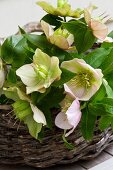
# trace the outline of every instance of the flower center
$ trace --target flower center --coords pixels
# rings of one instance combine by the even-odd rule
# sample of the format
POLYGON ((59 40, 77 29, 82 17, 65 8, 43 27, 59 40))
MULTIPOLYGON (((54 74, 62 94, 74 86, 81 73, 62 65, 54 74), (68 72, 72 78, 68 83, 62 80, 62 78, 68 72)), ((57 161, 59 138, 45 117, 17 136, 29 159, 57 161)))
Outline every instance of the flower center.
POLYGON ((91 74, 87 73, 80 73, 78 74, 72 79, 70 81, 72 85, 76 85, 75 84, 79 86, 84 86, 87 90, 91 85, 91 76, 92 78, 91 74))
POLYGON ((48 75, 48 72, 46 67, 42 65, 38 65, 37 63, 35 71, 37 72, 38 76, 39 76, 44 79, 46 79, 48 75))
POLYGON ((60 35, 66 38, 71 34, 65 29, 62 29, 61 28, 57 29, 54 33, 56 35, 60 35))

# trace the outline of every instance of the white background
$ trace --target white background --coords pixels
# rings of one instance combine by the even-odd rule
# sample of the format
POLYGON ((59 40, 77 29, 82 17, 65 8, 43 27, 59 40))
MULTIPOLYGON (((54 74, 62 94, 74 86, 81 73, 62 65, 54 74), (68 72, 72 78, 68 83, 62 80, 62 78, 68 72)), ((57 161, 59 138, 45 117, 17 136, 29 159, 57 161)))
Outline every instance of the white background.
MULTIPOLYGON (((39 0, 0 0, 0 37, 2 37, 10 35, 16 32, 18 28, 18 24, 20 26, 22 26, 28 22, 33 21, 39 21, 44 14, 45 14, 43 10, 35 4, 39 0)), ((80 7, 84 8, 88 6, 89 2, 91 2, 99 7, 99 8, 96 13, 99 14, 106 11, 106 13, 111 15, 113 18, 113 0, 70 0, 68 1, 72 4, 72 8, 74 9, 80 7)), ((56 0, 45 0, 55 5, 56 4, 56 0)), ((113 29, 113 25, 112 23, 112 27, 113 29)))

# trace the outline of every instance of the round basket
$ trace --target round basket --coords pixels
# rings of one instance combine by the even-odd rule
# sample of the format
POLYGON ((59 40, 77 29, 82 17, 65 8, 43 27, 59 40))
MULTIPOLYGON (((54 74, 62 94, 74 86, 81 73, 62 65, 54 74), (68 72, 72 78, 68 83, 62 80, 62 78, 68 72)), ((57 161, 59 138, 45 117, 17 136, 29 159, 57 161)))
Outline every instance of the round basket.
MULTIPOLYGON (((70 150, 66 148, 62 139, 62 131, 55 127, 52 131, 48 130, 47 129, 43 140, 43 141, 40 142, 32 138, 29 134, 27 129, 24 124, 15 123, 15 120, 12 118, 11 107, 7 105, 0 105, 0 164, 19 164, 24 165, 24 164, 36 167, 42 167, 40 168, 49 167, 58 164, 67 164, 72 163, 79 160, 86 160, 91 159, 95 157, 105 148, 109 145, 113 144, 113 133, 111 129, 111 128, 106 129, 106 131, 102 132, 95 128, 94 136, 92 141, 88 142, 82 137, 79 127, 75 129, 74 133, 69 136, 69 142, 70 142, 75 146, 73 150, 70 150)), ((25 31, 29 32, 40 31, 41 29, 40 25, 36 23, 31 23, 29 24, 28 24, 24 27, 25 31)))

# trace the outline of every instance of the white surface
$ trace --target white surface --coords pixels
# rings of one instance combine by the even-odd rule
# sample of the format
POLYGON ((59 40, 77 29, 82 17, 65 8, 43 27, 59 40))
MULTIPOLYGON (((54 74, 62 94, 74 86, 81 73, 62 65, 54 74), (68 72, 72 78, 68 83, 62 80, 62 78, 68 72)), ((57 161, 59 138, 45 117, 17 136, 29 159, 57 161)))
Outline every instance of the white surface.
MULTIPOLYGON (((44 14, 45 14, 42 9, 35 4, 38 0, 0 0, 0 37, 2 37, 10 35, 16 32, 18 28, 18 24, 20 26, 22 26, 28 22, 33 21, 39 21, 44 14)), ((106 0, 108 1, 100 0, 70 0, 68 1, 72 4, 72 8, 82 7, 83 8, 88 6, 89 2, 91 2, 99 7, 99 8, 97 11, 98 14, 103 13, 101 12, 107 11, 107 14, 111 14, 109 15, 113 16, 113 0, 106 0)), ((56 0, 45 0, 55 5, 56 4, 56 0)), ((112 26, 113 28, 113 23, 112 26)))
POLYGON ((88 170, 113 170, 113 158, 112 158, 108 160, 90 169, 88 170))

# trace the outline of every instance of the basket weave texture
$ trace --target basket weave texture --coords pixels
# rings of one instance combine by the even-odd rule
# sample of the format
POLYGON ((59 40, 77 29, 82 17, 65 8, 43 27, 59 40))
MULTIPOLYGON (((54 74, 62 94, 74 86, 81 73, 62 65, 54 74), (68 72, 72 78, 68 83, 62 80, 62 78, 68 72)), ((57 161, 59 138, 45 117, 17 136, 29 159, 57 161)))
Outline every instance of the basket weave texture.
MULTIPOLYGON (((49 167, 58 164, 67 164, 75 162, 79 160, 86 160, 91 159, 95 157, 104 149, 109 145, 113 144, 113 133, 111 129, 112 128, 107 129, 103 132, 101 132, 97 129, 95 128, 94 136, 92 141, 89 142, 85 141, 80 132, 79 127, 75 129, 74 133, 69 136, 69 142, 70 142, 76 147, 72 150, 70 150, 65 147, 62 138, 62 130, 58 129, 55 126, 52 131, 48 130, 47 129, 44 138, 42 142, 40 142, 34 139, 29 135, 28 131, 25 126, 26 125, 21 124, 18 129, 18 124, 19 123, 15 124, 15 120, 11 117, 11 114, 6 114, 9 113, 11 108, 8 106, 1 106, 0 104, 0 164, 19 164, 24 165, 24 164, 36 167, 42 167, 40 168, 49 167)), ((24 27, 27 32, 29 32, 40 31, 41 29, 40 25, 34 22, 29 24, 28 24, 24 27)))

